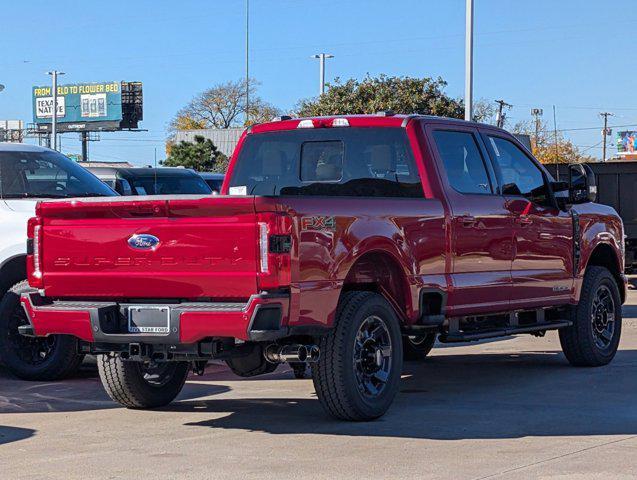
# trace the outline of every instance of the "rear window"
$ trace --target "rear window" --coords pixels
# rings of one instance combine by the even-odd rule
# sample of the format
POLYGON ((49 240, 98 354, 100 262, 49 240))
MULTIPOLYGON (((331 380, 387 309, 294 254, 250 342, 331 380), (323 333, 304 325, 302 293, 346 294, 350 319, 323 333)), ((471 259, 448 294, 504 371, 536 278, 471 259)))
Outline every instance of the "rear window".
POLYGON ((250 195, 281 196, 315 195, 344 196, 423 197, 422 187, 405 130, 400 128, 322 128, 311 130, 298 130, 266 133, 248 136, 243 145, 229 183, 229 187, 236 187, 250 195))

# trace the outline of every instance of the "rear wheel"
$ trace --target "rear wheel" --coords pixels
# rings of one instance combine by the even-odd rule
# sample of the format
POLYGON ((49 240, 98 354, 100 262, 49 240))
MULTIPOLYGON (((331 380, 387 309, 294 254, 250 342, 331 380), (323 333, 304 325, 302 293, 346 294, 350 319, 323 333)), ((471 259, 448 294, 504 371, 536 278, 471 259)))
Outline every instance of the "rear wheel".
POLYGON ((50 381, 62 379, 76 372, 83 360, 83 355, 77 355, 77 341, 73 336, 57 335, 51 335, 47 337, 29 337, 21 335, 18 330, 18 326, 29 325, 28 320, 20 302, 21 295, 32 291, 27 282, 23 281, 15 285, 5 294, 0 303, 0 357, 10 372, 22 379, 37 381, 50 381))
POLYGON ((432 351, 436 338, 436 333, 430 333, 430 334, 415 336, 403 336, 404 360, 422 360, 432 351))
POLYGON ((325 410, 331 415, 339 419, 358 421, 372 420, 383 415, 391 404, 398 390, 403 358, 400 327, 393 309, 382 296, 371 292, 346 292, 339 303, 335 327, 325 336, 320 339, 321 356, 318 362, 312 365, 312 375, 318 397, 325 410))
POLYGON ((573 325, 559 331, 560 342, 564 353, 571 364, 575 366, 602 366, 611 362, 617 351, 621 334, 622 320, 621 301, 618 286, 612 274, 604 267, 592 266, 587 269, 584 279, 579 304, 571 308, 571 318, 573 325))
POLYGON ((155 408, 167 405, 175 399, 182 389, 186 381, 190 368, 190 362, 170 362, 151 364, 124 360, 117 354, 112 353, 99 356, 97 361, 100 377, 107 394, 115 401, 128 408, 140 409, 149 408, 155 408))

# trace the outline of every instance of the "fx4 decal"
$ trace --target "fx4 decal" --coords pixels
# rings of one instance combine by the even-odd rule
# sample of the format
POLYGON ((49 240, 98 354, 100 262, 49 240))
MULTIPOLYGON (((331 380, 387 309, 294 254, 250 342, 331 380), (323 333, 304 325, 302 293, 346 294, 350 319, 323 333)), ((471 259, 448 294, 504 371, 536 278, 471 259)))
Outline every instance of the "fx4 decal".
POLYGON ((336 230, 336 222, 334 216, 306 216, 301 218, 301 230, 336 230))

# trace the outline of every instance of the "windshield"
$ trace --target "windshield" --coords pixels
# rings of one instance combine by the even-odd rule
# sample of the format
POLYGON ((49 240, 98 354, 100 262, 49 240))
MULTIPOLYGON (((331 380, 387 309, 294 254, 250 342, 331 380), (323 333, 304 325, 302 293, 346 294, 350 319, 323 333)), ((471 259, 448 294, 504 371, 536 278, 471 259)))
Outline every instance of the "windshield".
POLYGON ((130 186, 131 193, 126 193, 129 195, 160 195, 183 194, 201 194, 208 195, 212 193, 211 189, 205 181, 197 175, 179 175, 171 176, 159 175, 156 177, 151 176, 137 177, 132 177, 126 179, 130 186))
POLYGON ((0 152, 0 198, 6 199, 33 198, 55 198, 105 196, 115 196, 115 192, 82 167, 60 153, 49 151, 35 152, 13 151, 0 152))

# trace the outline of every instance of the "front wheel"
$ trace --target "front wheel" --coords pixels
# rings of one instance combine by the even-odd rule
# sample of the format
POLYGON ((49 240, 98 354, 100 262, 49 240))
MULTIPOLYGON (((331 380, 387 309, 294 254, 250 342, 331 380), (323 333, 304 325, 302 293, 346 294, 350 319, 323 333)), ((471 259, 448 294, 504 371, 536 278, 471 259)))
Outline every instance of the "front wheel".
POLYGON ((123 360, 119 355, 112 353, 99 356, 97 362, 101 381, 108 395, 115 401, 128 408, 138 409, 155 408, 167 405, 175 399, 185 384, 190 368, 190 362, 170 362, 151 364, 123 360))
POLYGON ((612 274, 604 267, 593 266, 588 268, 585 274, 579 304, 571 308, 571 318, 573 325, 559 331, 560 342, 564 353, 570 363, 575 366, 601 366, 610 363, 616 354, 621 336, 622 318, 621 301, 618 286, 612 274))
POLYGON ((312 365, 312 376, 317 395, 324 409, 332 416, 342 420, 361 421, 371 420, 382 416, 390 406, 399 388, 403 357, 400 326, 397 318, 390 304, 380 295, 370 292, 354 291, 345 293, 339 303, 335 327, 326 335, 321 338, 319 343, 321 354, 319 361, 312 365))
POLYGON ((11 373, 24 380, 41 381, 52 381, 62 379, 76 372, 83 360, 83 355, 77 355, 77 341, 73 336, 59 335, 51 335, 47 337, 33 337, 21 335, 18 330, 19 326, 28 325, 28 320, 20 302, 21 294, 33 291, 29 286, 26 280, 15 285, 5 294, 0 303, 0 358, 11 373))

